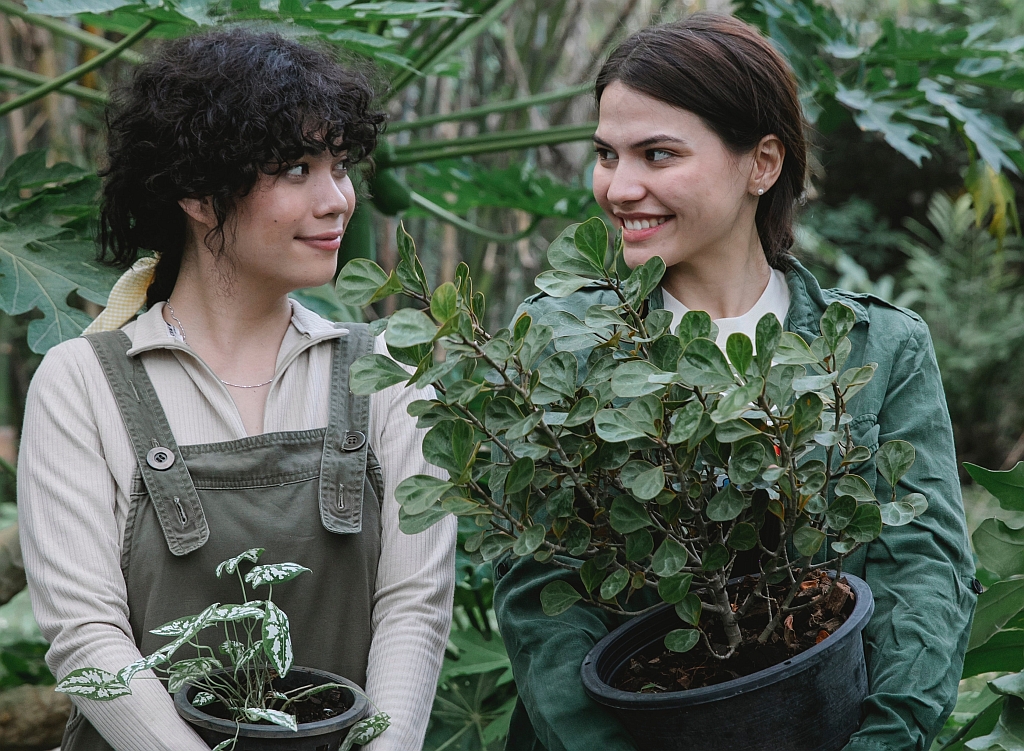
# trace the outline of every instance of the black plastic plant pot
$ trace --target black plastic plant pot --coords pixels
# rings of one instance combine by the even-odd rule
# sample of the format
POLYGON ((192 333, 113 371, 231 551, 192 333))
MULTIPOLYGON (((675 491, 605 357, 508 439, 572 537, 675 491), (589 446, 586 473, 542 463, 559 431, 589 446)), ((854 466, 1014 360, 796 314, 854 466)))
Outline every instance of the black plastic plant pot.
MULTIPOLYGON (((274 679, 274 687, 283 692, 304 686, 331 683, 345 684, 355 690, 348 692, 352 704, 341 715, 325 720, 299 724, 297 732, 272 724, 238 723, 213 716, 192 705, 192 700, 201 689, 189 684, 175 693, 174 700, 177 711, 212 748, 221 742, 235 737, 237 728, 237 740, 233 751, 336 751, 352 726, 367 714, 369 704, 358 685, 347 679, 329 672, 307 668, 291 668, 286 677, 274 679)), ((211 676, 230 674, 229 670, 215 671, 211 676)))
POLYGON ((654 656, 664 650, 663 637, 671 630, 685 626, 669 604, 626 622, 596 644, 585 659, 580 672, 585 690, 594 701, 611 709, 642 751, 839 751, 861 724, 861 705, 867 694, 867 675, 861 633, 873 613, 874 604, 870 589, 862 579, 844 574, 855 595, 854 609, 844 624, 824 641, 786 661, 753 674, 716 685, 688 690, 651 694, 622 691, 609 685, 635 656, 654 656))

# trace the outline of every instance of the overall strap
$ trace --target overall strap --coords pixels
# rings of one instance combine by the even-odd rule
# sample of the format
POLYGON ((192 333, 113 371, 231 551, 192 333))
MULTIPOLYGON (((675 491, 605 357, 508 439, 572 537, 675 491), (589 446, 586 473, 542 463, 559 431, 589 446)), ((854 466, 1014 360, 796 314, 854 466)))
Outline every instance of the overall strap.
POLYGON ((160 401, 140 359, 126 355, 132 344, 128 336, 120 330, 87 335, 106 376, 136 454, 139 469, 160 523, 170 551, 177 556, 183 556, 201 547, 209 539, 209 528, 195 487, 179 451, 160 401))
POLYGON ((369 446, 367 436, 369 428, 369 395, 354 395, 349 388, 349 369, 354 361, 372 351, 374 339, 366 324, 346 323, 349 333, 334 340, 332 359, 330 414, 325 437, 320 479, 320 509, 323 526, 330 532, 341 534, 360 533, 362 525, 362 508, 369 446))

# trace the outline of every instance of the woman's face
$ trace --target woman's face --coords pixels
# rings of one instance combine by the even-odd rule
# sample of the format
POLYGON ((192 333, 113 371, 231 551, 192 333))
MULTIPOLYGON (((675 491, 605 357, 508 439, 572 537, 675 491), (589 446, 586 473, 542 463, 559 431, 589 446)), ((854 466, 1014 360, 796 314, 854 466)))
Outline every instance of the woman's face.
POLYGON ((238 202, 233 220, 229 221, 226 233, 234 274, 243 274, 250 281, 284 293, 300 288, 318 286, 330 281, 336 269, 340 241, 356 206, 354 189, 347 171, 347 153, 336 156, 326 151, 318 155, 309 155, 276 175, 261 175, 252 191, 238 202))
POLYGON ((736 155, 697 115, 633 90, 617 80, 606 87, 600 101, 599 123, 594 139, 598 159, 593 178, 594 197, 613 223, 622 229, 625 262, 632 268, 658 254, 669 267, 682 263, 699 263, 737 244, 755 239, 756 187, 752 187, 755 154, 736 155))

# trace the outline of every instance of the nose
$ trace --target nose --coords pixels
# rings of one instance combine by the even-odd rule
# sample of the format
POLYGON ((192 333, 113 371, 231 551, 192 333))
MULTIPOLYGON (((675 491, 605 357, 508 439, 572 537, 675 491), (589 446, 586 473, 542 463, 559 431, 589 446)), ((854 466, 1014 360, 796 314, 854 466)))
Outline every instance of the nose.
POLYGON ((646 186, 643 180, 643 172, 628 160, 620 157, 614 166, 608 168, 610 173, 607 177, 607 200, 612 204, 618 206, 635 203, 643 199, 646 195, 646 186))
POLYGON ((329 170, 318 171, 315 187, 314 204, 313 212, 316 217, 343 216, 349 213, 350 201, 344 188, 349 179, 347 175, 339 179, 329 170))

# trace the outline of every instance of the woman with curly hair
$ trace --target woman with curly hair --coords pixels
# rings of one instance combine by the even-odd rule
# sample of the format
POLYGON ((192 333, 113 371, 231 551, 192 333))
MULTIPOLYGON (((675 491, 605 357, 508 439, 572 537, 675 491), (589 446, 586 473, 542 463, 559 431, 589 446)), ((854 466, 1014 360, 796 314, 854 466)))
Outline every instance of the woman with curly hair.
MULTIPOLYGON (((85 665, 115 672, 166 642, 149 630, 217 602, 235 602, 237 582, 214 578, 215 564, 254 546, 266 548, 261 563, 295 561, 312 570, 273 595, 290 620, 296 664, 336 672, 360 684, 393 724, 371 747, 404 751, 421 747, 450 624, 455 528, 451 520, 415 536, 400 533, 394 488, 410 474, 439 472, 421 458, 421 434, 405 407, 429 393, 396 387, 369 398, 351 395, 347 368, 357 356, 384 349, 364 325, 330 323, 288 297, 290 291, 328 283, 335 272, 340 241, 357 202, 347 169, 374 150, 384 117, 372 110, 373 92, 364 76, 341 67, 326 53, 271 34, 232 30, 172 41, 138 69, 108 111, 109 140, 101 216, 101 252, 136 275, 154 264, 139 251, 155 251, 157 259, 144 314, 121 328, 111 304, 105 331, 63 343, 49 351, 32 382, 27 404, 18 486, 23 548, 35 615, 51 646, 47 660, 57 678, 85 665)), ((65 751, 199 751, 208 747, 175 712, 171 698, 158 681, 132 681, 133 694, 107 702, 77 700, 62 747, 65 751)))

